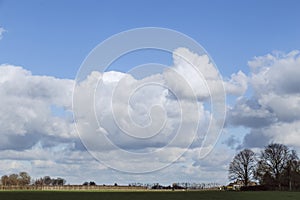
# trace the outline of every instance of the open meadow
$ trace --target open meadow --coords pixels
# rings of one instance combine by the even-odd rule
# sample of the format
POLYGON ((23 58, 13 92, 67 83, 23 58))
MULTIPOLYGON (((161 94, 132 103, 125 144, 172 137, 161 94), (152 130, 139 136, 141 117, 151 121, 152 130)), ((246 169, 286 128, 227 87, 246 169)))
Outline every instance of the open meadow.
POLYGON ((107 192, 105 191, 101 192, 97 191, 97 192, 90 191, 86 192, 46 191, 0 191, 0 200, 53 200, 51 199, 59 200, 97 200, 132 200, 139 199, 148 200, 148 199, 163 200, 169 199, 176 200, 197 200, 253 200, 300 200, 300 192, 270 192, 272 191, 264 192, 231 192, 217 191, 179 192, 174 191, 164 192, 107 192))

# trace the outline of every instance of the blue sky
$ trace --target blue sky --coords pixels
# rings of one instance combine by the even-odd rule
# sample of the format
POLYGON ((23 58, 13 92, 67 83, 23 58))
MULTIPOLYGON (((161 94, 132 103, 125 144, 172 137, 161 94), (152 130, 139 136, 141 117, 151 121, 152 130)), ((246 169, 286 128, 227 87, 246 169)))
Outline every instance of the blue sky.
POLYGON ((257 55, 263 55, 276 50, 287 52, 295 49, 299 49, 300 43, 299 37, 300 29, 298 25, 300 2, 295 0, 283 1, 273 1, 269 0, 259 1, 158 1, 73 1, 69 0, 59 1, 12 1, 0 1, 0 14, 1 26, 7 30, 0 45, 0 63, 9 63, 23 66, 35 74, 52 75, 58 77, 74 78, 77 70, 86 55, 99 43, 114 34, 133 28, 149 26, 155 26, 169 28, 182 32, 193 38, 198 42, 208 51, 223 74, 227 76, 239 69, 248 70, 246 66, 248 60, 257 55))
MULTIPOLYGON (((138 1, 130 0, 92 1, 54 0, 50 1, 34 0, 23 1, 11 0, 0 0, 0 137, 0 175, 26 170, 34 177, 47 175, 64 177, 71 183, 79 183, 91 180, 101 183, 111 184, 115 182, 121 183, 142 182, 148 183, 159 182, 166 184, 178 181, 199 182, 218 182, 225 185, 228 181, 226 172, 229 163, 236 152, 242 148, 250 148, 257 152, 269 142, 280 142, 300 150, 299 128, 300 124, 300 94, 298 90, 300 71, 300 28, 299 24, 300 14, 300 1, 296 0, 279 1, 273 0, 258 0, 246 1, 230 0, 192 1, 166 0, 138 1), (192 38, 204 47, 216 64, 225 81, 226 92, 228 96, 226 125, 217 146, 207 158, 200 161, 196 148, 192 148, 170 167, 154 173, 134 175, 113 170, 99 163, 85 151, 75 130, 72 115, 72 96, 74 80, 81 64, 92 49, 101 42, 115 34, 128 30, 143 27, 159 27, 172 29, 183 33, 192 38)), ((171 53, 147 50, 123 56, 112 65, 112 70, 125 72, 139 64, 155 62, 171 65, 173 61, 171 53)), ((146 95, 143 99, 138 95, 134 97, 141 112, 134 117, 143 121, 143 107, 149 108, 163 98, 161 89, 149 88, 144 91, 146 95)), ((94 74, 90 78, 102 76, 108 80, 99 98, 106 102, 115 83, 124 73, 111 72, 103 74, 94 74)), ((99 118, 105 119, 100 131, 117 132, 111 124, 110 111, 99 113, 99 118)), ((135 146, 128 140, 117 135, 111 136, 125 148, 146 151, 140 146, 135 146)), ((172 81, 170 74, 166 73, 159 76, 147 77, 155 82, 172 81)), ((183 69, 186 64, 182 66, 174 64, 175 69, 183 70, 185 79, 193 78, 190 72, 183 69)), ((144 146, 156 148, 165 141, 144 142, 144 146)), ((158 164, 169 162, 173 155, 162 154, 158 164)), ((89 87, 78 88, 79 97, 88 96, 89 87)), ((203 99, 197 103, 207 108, 206 94, 197 94, 203 99)), ((181 49, 190 57, 198 59, 203 64, 204 57, 194 55, 181 49)), ((120 155, 112 153, 109 158, 123 159, 120 155)), ((167 105, 167 110, 176 114, 176 109, 167 105)), ((129 83, 128 88, 121 88, 121 92, 132 89, 129 83)), ((203 111, 203 119, 207 119, 208 115, 203 111)), ((180 148, 171 150, 180 152, 180 148)), ((89 84, 94 80, 87 80, 89 84)))

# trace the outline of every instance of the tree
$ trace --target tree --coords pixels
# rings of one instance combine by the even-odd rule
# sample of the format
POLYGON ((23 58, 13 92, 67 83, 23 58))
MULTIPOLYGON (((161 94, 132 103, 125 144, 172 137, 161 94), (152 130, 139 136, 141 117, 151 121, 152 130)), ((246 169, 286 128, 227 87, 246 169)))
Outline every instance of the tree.
POLYGON ((96 186, 96 183, 93 181, 89 181, 91 182, 84 182, 83 185, 86 186, 96 186))
POLYGON ((10 174, 8 178, 9 178, 8 181, 9 184, 7 185, 18 185, 19 183, 18 174, 10 174))
POLYGON ((267 146, 264 151, 261 152, 260 160, 258 163, 257 171, 256 172, 256 176, 260 181, 263 184, 265 184, 265 180, 266 174, 270 177, 267 177, 277 185, 279 189, 281 189, 283 178, 284 171, 288 168, 291 158, 294 156, 287 146, 286 146, 282 144, 272 143, 267 146))
POLYGON ((39 178, 34 181, 34 185, 39 186, 43 186, 43 178, 39 178))
POLYGON ((249 186, 248 185, 254 174, 255 170, 256 163, 255 160, 255 156, 254 152, 248 149, 244 149, 246 150, 241 151, 236 155, 231 163, 230 162, 229 169, 229 179, 232 180, 241 180, 245 186, 249 186))
POLYGON ((299 191, 300 187, 300 160, 298 160, 296 164, 295 162, 295 167, 293 172, 292 175, 292 183, 294 188, 292 189, 298 189, 299 191))
POLYGON ((6 186, 9 185, 9 177, 7 175, 3 175, 1 178, 1 181, 2 185, 6 186))
POLYGON ((28 185, 30 184, 31 178, 27 172, 20 172, 19 174, 18 181, 19 185, 26 186, 24 185, 28 185))
POLYGON ((83 185, 84 186, 88 186, 90 184, 88 182, 84 182, 83 185))
POLYGON ((62 178, 55 178, 57 179, 52 179, 52 185, 55 186, 63 186, 66 182, 66 180, 62 178))
POLYGON ((89 184, 91 186, 96 186, 96 183, 94 181, 90 181, 89 184))
POLYGON ((61 186, 65 185, 66 181, 65 179, 61 178, 52 178, 49 176, 45 176, 42 178, 36 179, 34 183, 35 185, 40 186, 46 185, 47 186, 51 185, 54 186, 61 186))
POLYGON ((4 186, 13 186, 18 185, 22 186, 29 185, 31 181, 31 178, 27 172, 20 172, 19 174, 15 174, 5 175, 1 177, 1 181, 4 186))
POLYGON ((292 188, 293 189, 294 186, 294 189, 297 182, 297 178, 299 174, 298 171, 299 168, 300 170, 300 162, 298 161, 298 157, 296 151, 292 150, 290 154, 289 155, 286 168, 285 169, 283 176, 284 177, 283 184, 287 186, 291 192, 292 188))
POLYGON ((48 186, 52 184, 52 180, 50 176, 44 176, 43 180, 43 184, 48 186))

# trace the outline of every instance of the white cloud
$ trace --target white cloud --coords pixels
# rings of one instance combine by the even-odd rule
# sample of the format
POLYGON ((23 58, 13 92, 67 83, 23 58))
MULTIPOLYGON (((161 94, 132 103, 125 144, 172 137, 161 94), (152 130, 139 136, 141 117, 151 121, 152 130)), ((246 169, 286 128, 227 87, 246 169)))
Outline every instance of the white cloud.
POLYGON ((299 87, 297 87, 300 83, 300 79, 298 78, 300 74, 299 66, 300 60, 300 52, 295 50, 287 54, 281 53, 277 53, 276 55, 268 54, 268 55, 255 58, 254 60, 249 62, 249 66, 252 70, 251 84, 257 94, 269 93, 273 92, 279 95, 292 94, 296 94, 300 93, 299 87))
POLYGON ((252 128, 256 128, 263 127, 275 122, 276 121, 276 117, 274 113, 269 110, 268 107, 263 106, 258 103, 257 100, 253 99, 239 98, 236 102, 233 108, 229 107, 229 111, 227 115, 227 120, 228 124, 236 126, 243 126, 252 128))
POLYGON ((272 138, 274 142, 283 143, 287 145, 288 145, 300 148, 300 120, 299 120, 288 123, 278 123, 274 124, 266 129, 263 134, 264 134, 272 138))
MULTIPOLYGON (((102 73, 94 71, 84 80, 79 83, 74 97, 77 110, 76 117, 77 127, 80 132, 80 137, 85 140, 95 153, 101 154, 101 161, 108 162, 119 169, 130 169, 142 171, 148 165, 148 170, 165 166, 175 161, 172 171, 164 175, 169 170, 163 170, 157 173, 166 180, 170 180, 170 174, 180 171, 183 175, 178 175, 178 179, 194 177, 200 172, 208 178, 209 174, 217 178, 222 174, 228 158, 223 156, 218 157, 216 152, 203 160, 199 162, 214 146, 215 141, 218 137, 217 126, 223 126, 221 122, 212 117, 212 112, 206 104, 211 102, 210 95, 215 95, 219 101, 224 91, 223 83, 228 94, 241 95, 246 91, 248 78, 242 72, 232 75, 228 82, 223 82, 220 78, 218 73, 206 55, 197 55, 185 49, 178 49, 174 54, 174 65, 161 73, 138 79, 128 74, 117 72, 108 72, 102 73), (143 157, 136 157, 117 151, 112 145, 104 141, 108 138, 125 151, 149 154, 143 157), (206 137, 209 126, 211 130, 210 135, 206 137), (188 64, 186 59, 194 61, 188 64), (177 159, 184 153, 183 157, 177 159)), ((74 129, 74 123, 71 115, 72 95, 74 80, 32 75, 31 72, 20 67, 8 65, 0 65, 0 157, 3 161, 4 168, 10 160, 15 161, 14 171, 25 169, 35 176, 46 175, 63 176, 77 183, 87 177, 93 178, 98 172, 108 180, 112 179, 105 175, 109 170, 105 165, 97 163, 84 149, 74 129)), ((154 180, 155 174, 147 176, 154 180)), ((220 180, 224 181, 227 177, 223 176, 220 180)), ((136 181, 141 178, 136 174, 136 181)), ((116 180, 120 174, 115 174, 116 180)))
POLYGON ((249 78, 249 82, 253 90, 253 96, 249 98, 245 97, 239 99, 234 107, 230 109, 228 122, 233 125, 239 125, 251 128, 251 132, 245 136, 244 145, 249 147, 266 145, 268 143, 273 141, 290 145, 300 148, 299 138, 300 139, 299 125, 300 115, 300 91, 299 87, 300 83, 300 51, 293 51, 287 54, 278 52, 264 56, 256 57, 248 63, 252 73, 249 78))
POLYGON ((243 95, 246 91, 248 87, 248 77, 241 71, 240 70, 237 74, 233 74, 231 75, 231 79, 227 82, 225 82, 225 88, 227 93, 239 96, 243 95))
POLYGON ((20 150, 30 148, 40 141, 43 141, 44 146, 51 145, 52 142, 74 138, 75 133, 70 123, 72 119, 64 119, 53 115, 51 108, 54 105, 62 108, 66 111, 71 108, 71 100, 73 80, 69 80, 57 79, 52 77, 40 76, 34 76, 28 71, 22 68, 8 65, 1 65, 0 68, 0 130, 1 139, 0 144, 0 149, 16 149, 20 150))
POLYGON ((204 145, 213 146, 219 132, 212 136, 206 137, 208 128, 212 128, 210 134, 215 131, 214 127, 223 126, 218 121, 213 119, 210 110, 204 107, 204 103, 210 100, 209 95, 213 94, 219 98, 224 89, 218 73, 206 55, 199 56, 182 48, 174 51, 174 66, 165 70, 162 74, 154 74, 139 80, 130 75, 117 72, 109 72, 103 73, 93 72, 85 79, 80 81, 74 91, 74 103, 77 129, 86 146, 92 151, 93 155, 110 166, 125 171, 131 171, 134 165, 134 172, 142 172, 138 169, 147 171, 158 169, 177 160, 192 143, 192 149, 204 145), (185 59, 194 61, 189 64, 185 59), (144 153, 142 157, 135 153, 144 153), (205 137, 207 142, 203 143, 205 137), (163 162, 165 158, 167 162, 163 162))

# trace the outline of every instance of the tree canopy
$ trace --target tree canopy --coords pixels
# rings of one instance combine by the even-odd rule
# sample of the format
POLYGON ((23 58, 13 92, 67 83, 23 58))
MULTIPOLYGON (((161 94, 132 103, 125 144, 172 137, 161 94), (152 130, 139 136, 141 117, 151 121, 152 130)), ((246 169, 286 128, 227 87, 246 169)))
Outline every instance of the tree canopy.
POLYGON ((262 185, 270 189, 277 189, 282 190, 287 189, 292 190, 296 189, 300 189, 300 162, 298 157, 296 151, 291 149, 285 145, 276 143, 272 143, 267 146, 257 155, 254 154, 254 152, 248 149, 243 150, 238 153, 230 164, 229 167, 229 180, 238 180, 243 182, 244 186, 248 186, 250 180, 257 181, 262 185))

